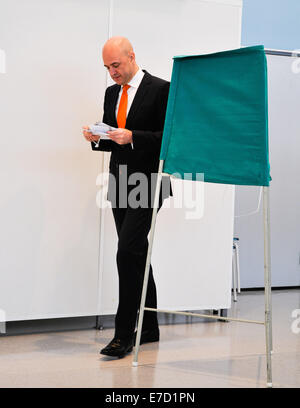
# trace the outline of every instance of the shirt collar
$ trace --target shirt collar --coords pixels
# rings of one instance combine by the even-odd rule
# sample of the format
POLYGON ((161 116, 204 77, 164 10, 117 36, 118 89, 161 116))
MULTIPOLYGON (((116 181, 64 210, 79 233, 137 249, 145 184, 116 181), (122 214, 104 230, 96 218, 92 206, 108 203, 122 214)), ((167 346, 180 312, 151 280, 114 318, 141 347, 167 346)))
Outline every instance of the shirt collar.
POLYGON ((139 68, 135 75, 134 76, 130 81, 128 84, 129 86, 134 88, 138 88, 143 78, 144 74, 144 72, 139 68))

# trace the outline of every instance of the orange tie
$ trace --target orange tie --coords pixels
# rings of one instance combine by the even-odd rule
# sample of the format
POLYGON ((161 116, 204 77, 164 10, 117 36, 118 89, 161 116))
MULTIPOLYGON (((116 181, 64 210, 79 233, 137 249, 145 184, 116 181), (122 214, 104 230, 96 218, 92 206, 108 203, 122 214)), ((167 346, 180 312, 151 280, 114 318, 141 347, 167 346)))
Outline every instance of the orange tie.
POLYGON ((125 128, 127 112, 128 98, 127 90, 129 89, 130 85, 124 85, 120 101, 117 115, 117 119, 118 127, 121 128, 125 128))

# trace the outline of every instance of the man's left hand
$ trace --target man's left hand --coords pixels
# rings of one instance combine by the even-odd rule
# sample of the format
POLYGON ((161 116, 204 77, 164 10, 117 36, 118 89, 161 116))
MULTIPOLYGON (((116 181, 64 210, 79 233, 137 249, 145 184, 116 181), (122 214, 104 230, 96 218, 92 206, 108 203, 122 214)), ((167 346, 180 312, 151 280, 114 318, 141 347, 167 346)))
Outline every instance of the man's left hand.
POLYGON ((117 130, 111 131, 108 132, 108 135, 111 139, 112 140, 118 144, 122 145, 125 144, 132 143, 132 131, 126 129, 118 128, 117 130))

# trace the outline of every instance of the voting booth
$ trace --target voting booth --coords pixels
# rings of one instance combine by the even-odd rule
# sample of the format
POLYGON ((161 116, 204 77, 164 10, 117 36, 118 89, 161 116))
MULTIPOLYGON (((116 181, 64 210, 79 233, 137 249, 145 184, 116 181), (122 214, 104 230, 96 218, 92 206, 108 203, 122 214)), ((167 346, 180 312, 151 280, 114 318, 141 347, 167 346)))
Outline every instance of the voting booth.
MULTIPOLYGON (((145 307, 145 302, 161 180, 161 176, 165 173, 175 177, 184 178, 186 174, 197 184, 197 175, 202 173, 204 182, 257 186, 263 186, 264 191, 265 289, 265 318, 264 322, 230 318, 225 319, 251 323, 265 324, 266 334, 267 386, 272 387, 271 356, 272 341, 271 328, 271 295, 270 272, 269 213, 268 189, 271 178, 270 173, 268 137, 267 68, 266 58, 263 45, 204 55, 174 57, 174 62, 160 157, 159 174, 156 189, 156 194, 150 233, 150 238, 139 318, 135 355, 133 365, 137 365, 137 359, 144 311, 158 311, 177 314, 177 312, 145 307), (184 134, 185 143, 181 143, 184 134)), ((197 316, 203 316, 203 314, 193 314, 197 316)))

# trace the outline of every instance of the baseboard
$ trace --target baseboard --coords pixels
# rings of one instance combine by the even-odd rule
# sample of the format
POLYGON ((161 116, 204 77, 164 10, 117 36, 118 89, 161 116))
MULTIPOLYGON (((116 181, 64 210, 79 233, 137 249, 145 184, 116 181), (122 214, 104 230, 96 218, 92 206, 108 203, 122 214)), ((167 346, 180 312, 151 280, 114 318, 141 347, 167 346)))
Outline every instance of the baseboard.
MULTIPOLYGON (((300 288, 300 286, 273 286, 271 287, 272 291, 275 290, 289 290, 294 289, 299 290, 300 288)), ((241 291, 245 292, 248 291, 264 291, 265 288, 263 287, 253 287, 249 288, 241 288, 241 291)))
POLYGON ((59 318, 49 319, 40 319, 32 320, 16 321, 12 321, 6 322, 5 327, 5 333, 1 333, 0 336, 5 336, 20 335, 38 333, 59 332, 63 331, 82 330, 96 328, 96 316, 86 316, 82 317, 59 318))

